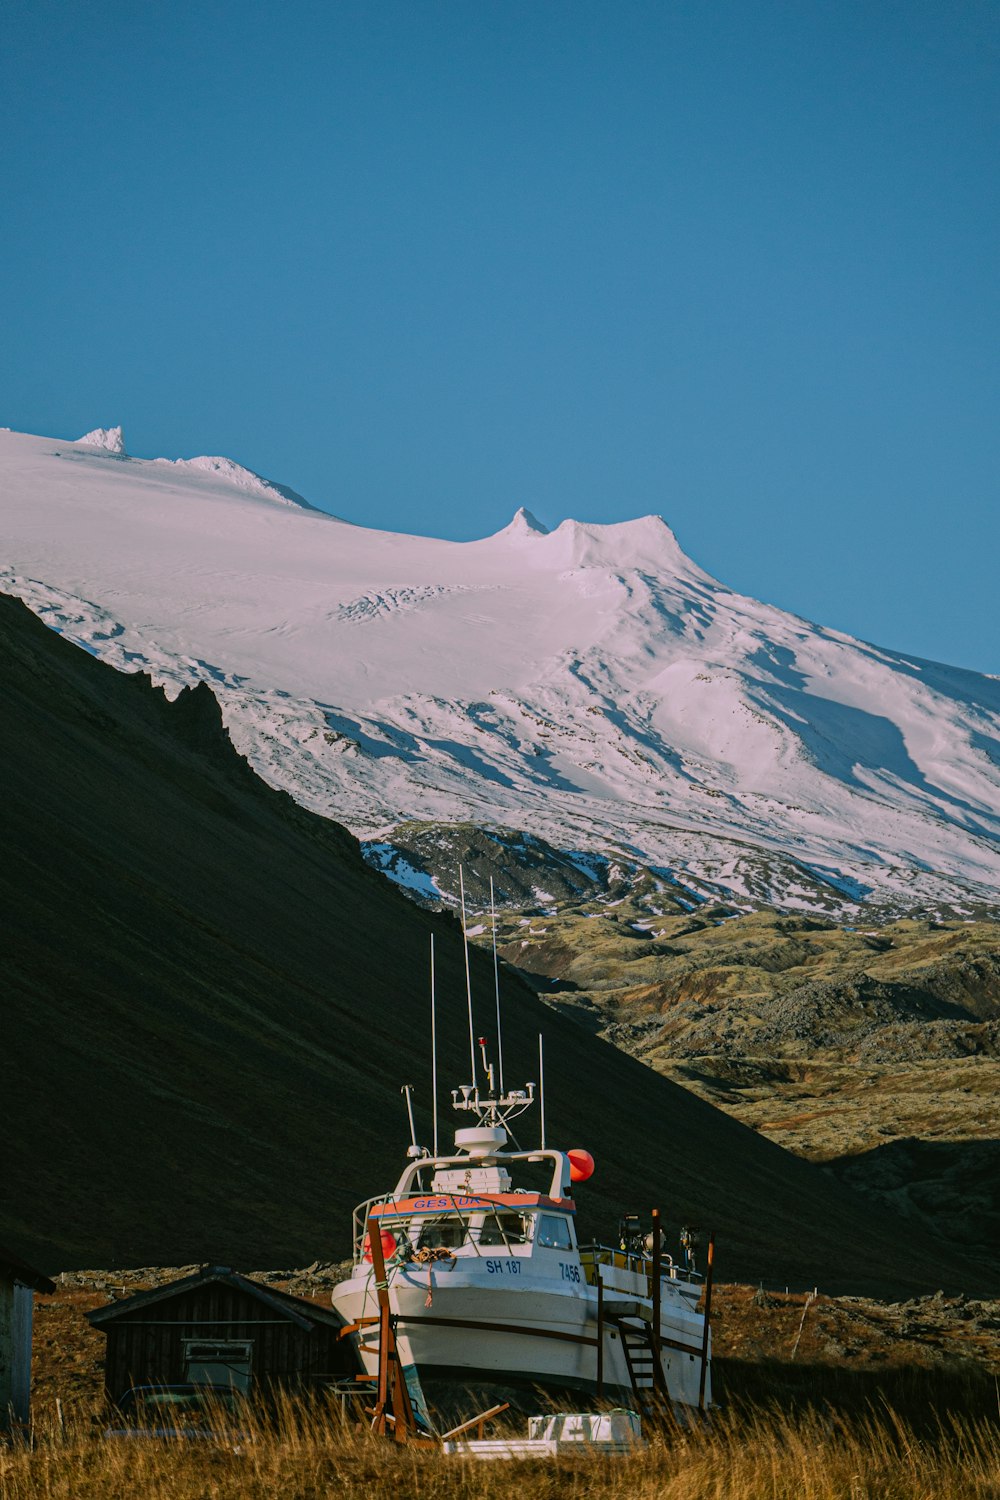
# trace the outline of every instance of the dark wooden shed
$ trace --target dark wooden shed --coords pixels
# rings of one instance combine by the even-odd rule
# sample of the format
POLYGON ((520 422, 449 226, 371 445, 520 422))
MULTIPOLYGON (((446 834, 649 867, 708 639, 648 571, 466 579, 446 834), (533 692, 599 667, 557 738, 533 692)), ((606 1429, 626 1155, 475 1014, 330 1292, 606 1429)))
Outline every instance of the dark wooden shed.
POLYGON ((27 1424, 29 1420, 32 1346, 33 1294, 37 1291, 47 1295, 55 1292, 55 1285, 50 1279, 9 1250, 0 1246, 0 1431, 5 1431, 17 1424, 27 1424))
POLYGON ((312 1387, 357 1372, 349 1341, 339 1337, 343 1322, 336 1312, 239 1275, 227 1267, 207 1267, 196 1274, 122 1300, 87 1314, 90 1323, 106 1333, 105 1388, 110 1401, 117 1402, 133 1385, 213 1384, 261 1395, 271 1386, 312 1387))

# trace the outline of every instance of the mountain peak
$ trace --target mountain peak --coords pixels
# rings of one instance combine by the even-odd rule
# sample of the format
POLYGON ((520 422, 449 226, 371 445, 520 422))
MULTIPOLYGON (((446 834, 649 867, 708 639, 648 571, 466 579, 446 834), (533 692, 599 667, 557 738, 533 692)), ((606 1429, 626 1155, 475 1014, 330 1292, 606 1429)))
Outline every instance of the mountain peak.
POLYGON ((517 511, 511 523, 511 527, 518 527, 522 530, 533 534, 548 535, 548 528, 529 510, 524 506, 520 506, 517 511))
POLYGON ((683 551, 673 531, 659 515, 650 514, 630 520, 604 524, 566 519, 551 535, 552 560, 565 568, 601 568, 617 572, 640 570, 705 581, 710 579, 683 551))
POLYGON ((76 440, 76 444, 101 449, 118 457, 127 457, 122 426, 118 425, 110 428, 97 428, 90 431, 80 438, 76 440))
POLYGON ((501 542, 525 547, 524 560, 534 570, 560 572, 581 569, 597 569, 612 573, 647 572, 711 584, 715 581, 685 554, 671 528, 660 515, 652 514, 614 523, 583 522, 568 517, 551 531, 522 505, 507 526, 484 541, 485 545, 501 542))
POLYGON ((522 505, 516 512, 511 522, 495 535, 511 540, 524 539, 532 537, 540 537, 549 535, 548 528, 534 516, 532 512, 522 505))

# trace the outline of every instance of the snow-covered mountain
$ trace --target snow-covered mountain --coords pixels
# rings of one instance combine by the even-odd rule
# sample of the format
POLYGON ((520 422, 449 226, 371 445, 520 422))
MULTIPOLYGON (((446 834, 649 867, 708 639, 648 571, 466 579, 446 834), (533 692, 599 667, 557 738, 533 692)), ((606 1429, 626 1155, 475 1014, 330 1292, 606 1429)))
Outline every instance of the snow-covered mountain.
POLYGON ((267 780, 374 841, 404 819, 521 828, 581 857, 611 853, 667 873, 692 893, 794 906, 862 901, 900 906, 1000 907, 1000 680, 877 648, 736 594, 689 560, 659 516, 606 526, 565 522, 550 534, 523 510, 497 535, 468 544, 380 532, 335 519, 228 460, 151 461, 129 458, 119 429, 70 443, 0 431, 0 502, 5 540, 0 589, 23 597, 49 624, 124 670, 148 670, 172 692, 200 678, 212 684, 235 742, 267 780))

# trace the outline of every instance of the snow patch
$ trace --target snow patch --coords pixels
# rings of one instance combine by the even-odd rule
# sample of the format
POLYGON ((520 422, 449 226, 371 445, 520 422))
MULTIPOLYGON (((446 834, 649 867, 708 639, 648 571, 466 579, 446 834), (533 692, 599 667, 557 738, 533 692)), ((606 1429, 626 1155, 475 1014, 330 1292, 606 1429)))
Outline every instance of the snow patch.
POLYGON ((602 880, 608 868, 609 862, 606 856, 594 853, 577 850, 564 850, 563 853, 570 863, 593 883, 597 884, 602 880))
POLYGON ((436 878, 423 871, 417 870, 391 843, 375 841, 361 843, 362 853, 366 861, 399 886, 412 894, 429 901, 439 902, 444 899, 436 878))

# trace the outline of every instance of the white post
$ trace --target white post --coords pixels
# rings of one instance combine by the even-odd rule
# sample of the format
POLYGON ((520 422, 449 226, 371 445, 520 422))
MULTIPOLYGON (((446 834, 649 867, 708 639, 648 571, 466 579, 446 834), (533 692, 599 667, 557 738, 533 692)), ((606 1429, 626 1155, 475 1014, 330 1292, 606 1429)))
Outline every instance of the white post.
POLYGON ((490 893, 492 924, 492 939, 495 985, 498 1063, 500 1090, 500 1097, 504 1096, 504 1078, 501 1009, 497 946, 495 903, 493 879, 491 875, 490 880, 490 893))
POLYGON ((460 865, 460 891, 462 924, 467 990, 469 1035, 471 1066, 471 1076, 470 1081, 474 1088, 476 1084, 476 1070, 475 1041, 472 1002, 469 948, 467 932, 463 869, 460 865))
POLYGON ((539 1048, 539 1083, 541 1138, 541 1149, 544 1150, 546 1146, 545 1092, 544 1085, 544 1065, 543 1038, 540 1032, 538 1036, 539 1048))
POLYGON ((437 1157, 439 1144, 438 1127, 437 1064, 436 1039, 436 1006, 434 934, 430 933, 430 973, 431 1009, 432 1076, 433 1126, 433 1155, 437 1157))

